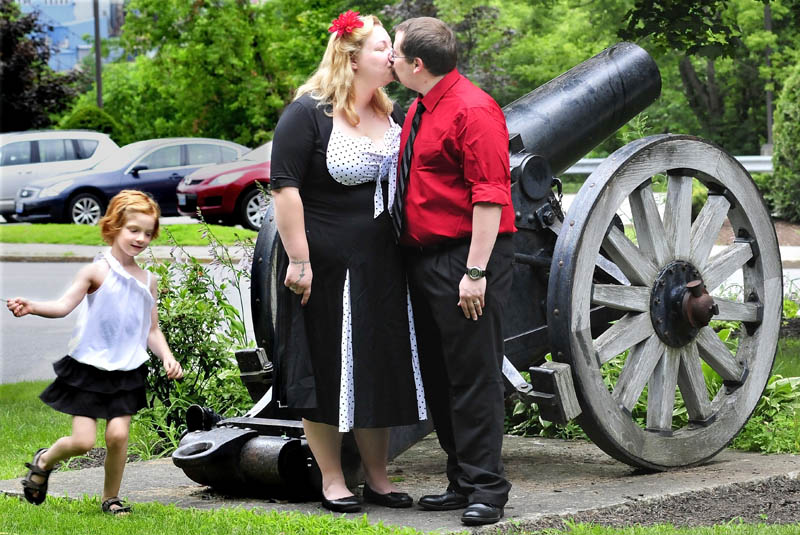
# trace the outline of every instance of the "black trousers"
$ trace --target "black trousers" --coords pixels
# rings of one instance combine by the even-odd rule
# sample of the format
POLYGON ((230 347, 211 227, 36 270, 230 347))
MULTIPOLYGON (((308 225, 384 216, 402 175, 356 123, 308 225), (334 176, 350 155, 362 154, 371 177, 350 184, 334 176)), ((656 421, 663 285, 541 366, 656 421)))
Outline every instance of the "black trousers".
POLYGON ((459 296, 458 285, 465 273, 469 242, 456 242, 424 250, 405 248, 405 256, 426 400, 433 419, 440 445, 447 454, 447 473, 450 489, 466 495, 470 503, 487 503, 500 506, 506 505, 511 484, 505 479, 501 454, 504 420, 504 387, 501 370, 503 355, 503 309, 510 293, 512 277, 513 245, 510 235, 500 235, 497 240, 488 265, 487 286, 483 315, 476 321, 466 318, 458 304, 459 296))

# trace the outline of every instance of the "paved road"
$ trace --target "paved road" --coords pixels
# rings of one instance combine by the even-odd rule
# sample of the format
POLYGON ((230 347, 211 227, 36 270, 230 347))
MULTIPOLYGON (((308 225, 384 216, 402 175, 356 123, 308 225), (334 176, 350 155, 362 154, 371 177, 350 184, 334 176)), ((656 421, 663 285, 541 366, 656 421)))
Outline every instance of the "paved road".
MULTIPOLYGON (((77 310, 62 319, 49 319, 32 316, 14 318, 5 308, 4 302, 0 311, 0 384, 34 380, 48 380, 54 378, 52 363, 65 355, 69 340, 77 318, 77 310)), ((0 262, 0 297, 6 298, 22 296, 34 299, 49 300, 59 297, 67 288, 82 264, 77 263, 0 262)), ((253 338, 249 286, 243 292, 246 327, 249 336, 253 338)), ((227 295, 233 306, 238 306, 238 299, 231 290, 227 295)))
MULTIPOLYGON (((5 310, 0 310, 0 384, 29 380, 45 380, 54 378, 51 364, 64 355, 77 317, 76 311, 63 319, 47 319, 34 316, 15 318, 5 310)), ((52 299, 61 295, 82 265, 77 263, 0 262, 0 297, 7 298, 22 295, 36 299, 52 299)), ((249 336, 253 336, 249 288, 243 292, 246 327, 249 336)), ((794 285, 794 291, 800 290, 800 269, 785 269, 785 281, 794 285)), ((228 292, 231 303, 237 306, 239 298, 228 292)), ((731 283, 737 282, 733 276, 731 283)))

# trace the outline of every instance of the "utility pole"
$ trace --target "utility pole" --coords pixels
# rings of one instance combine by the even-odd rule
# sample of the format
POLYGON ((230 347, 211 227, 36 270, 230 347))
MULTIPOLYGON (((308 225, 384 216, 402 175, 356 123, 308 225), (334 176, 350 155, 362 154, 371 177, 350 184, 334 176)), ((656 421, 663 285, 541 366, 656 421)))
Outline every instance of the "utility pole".
POLYGON ((97 97, 97 105, 99 108, 103 108, 102 89, 102 80, 101 47, 100 22, 99 11, 99 0, 93 0, 94 25, 95 62, 97 97))

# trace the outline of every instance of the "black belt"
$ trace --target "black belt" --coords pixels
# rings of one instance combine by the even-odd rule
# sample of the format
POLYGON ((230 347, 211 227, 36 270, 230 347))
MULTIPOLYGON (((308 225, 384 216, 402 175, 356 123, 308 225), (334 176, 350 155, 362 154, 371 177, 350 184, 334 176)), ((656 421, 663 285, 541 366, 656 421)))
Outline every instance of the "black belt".
MULTIPOLYGON (((463 245, 470 245, 472 237, 467 237, 463 238, 447 239, 436 243, 422 246, 402 244, 404 251, 408 253, 424 255, 435 254, 463 245)), ((509 238, 513 235, 510 233, 502 233, 497 236, 498 240, 508 237, 509 238)))
POLYGON ((471 237, 466 238, 448 239, 432 244, 422 246, 414 245, 402 245, 405 252, 413 254, 426 255, 439 253, 461 245, 468 245, 471 241, 471 237))

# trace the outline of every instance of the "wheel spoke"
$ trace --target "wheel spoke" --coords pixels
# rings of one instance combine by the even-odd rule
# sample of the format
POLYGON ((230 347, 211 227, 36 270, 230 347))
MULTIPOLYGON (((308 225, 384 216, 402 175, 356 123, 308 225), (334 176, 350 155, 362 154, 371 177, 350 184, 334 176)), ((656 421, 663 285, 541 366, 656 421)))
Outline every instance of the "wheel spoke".
POLYGON ((703 373, 701 361, 696 343, 692 342, 684 347, 682 351, 678 376, 678 385, 685 403, 690 421, 704 422, 711 416, 712 410, 708 392, 703 373))
POLYGON ((613 391, 614 398, 631 413, 656 365, 664 353, 666 347, 654 333, 644 341, 636 345, 631 351, 627 359, 613 391))
POLYGON ((611 229, 607 234, 603 242, 603 248, 613 261, 633 284, 644 286, 650 286, 657 275, 656 266, 628 239, 622 231, 613 225, 611 229))
POLYGON ((595 340, 594 344, 599 364, 604 364, 615 356, 632 347, 654 333, 648 312, 634 314, 627 314, 613 325, 595 340))
POLYGON ((710 327, 704 327, 700 330, 696 340, 699 347, 699 354, 711 367, 715 371, 725 380, 732 381, 740 381, 743 375, 744 369, 742 365, 737 362, 734 356, 724 343, 710 327))
POLYGON ((643 286, 624 286, 609 284, 594 284, 592 294, 592 303, 605 306, 619 310, 637 312, 644 312, 649 310, 650 302, 650 289, 643 286))
POLYGON ((649 382, 648 393, 647 426, 648 430, 665 431, 672 431, 672 415, 674 406, 678 372, 680 361, 680 349, 667 347, 666 351, 655 367, 649 382))
POLYGON ((691 240, 691 261, 697 268, 702 270, 705 266, 709 255, 722 227, 730 205, 729 201, 722 195, 709 195, 708 199, 694 223, 692 227, 691 240))
POLYGON ((688 176, 670 175, 668 179, 667 195, 664 213, 664 229, 668 240, 672 239, 672 248, 674 257, 687 260, 690 256, 692 182, 692 178, 688 176))
POLYGON ((654 197, 651 184, 636 189, 629 198, 639 249, 647 256, 654 260, 657 266, 663 266, 671 256, 671 251, 664 231, 664 227, 659 215, 659 211, 654 197))
POLYGON ((753 257, 752 249, 750 244, 745 242, 736 242, 709 260, 703 272, 703 278, 706 286, 710 291, 716 288, 724 282, 748 261, 753 257))
POLYGON ((725 320, 749 322, 757 322, 759 318, 761 306, 756 303, 740 303, 716 297, 715 296, 714 301, 719 308, 719 313, 713 317, 714 320, 725 320))

